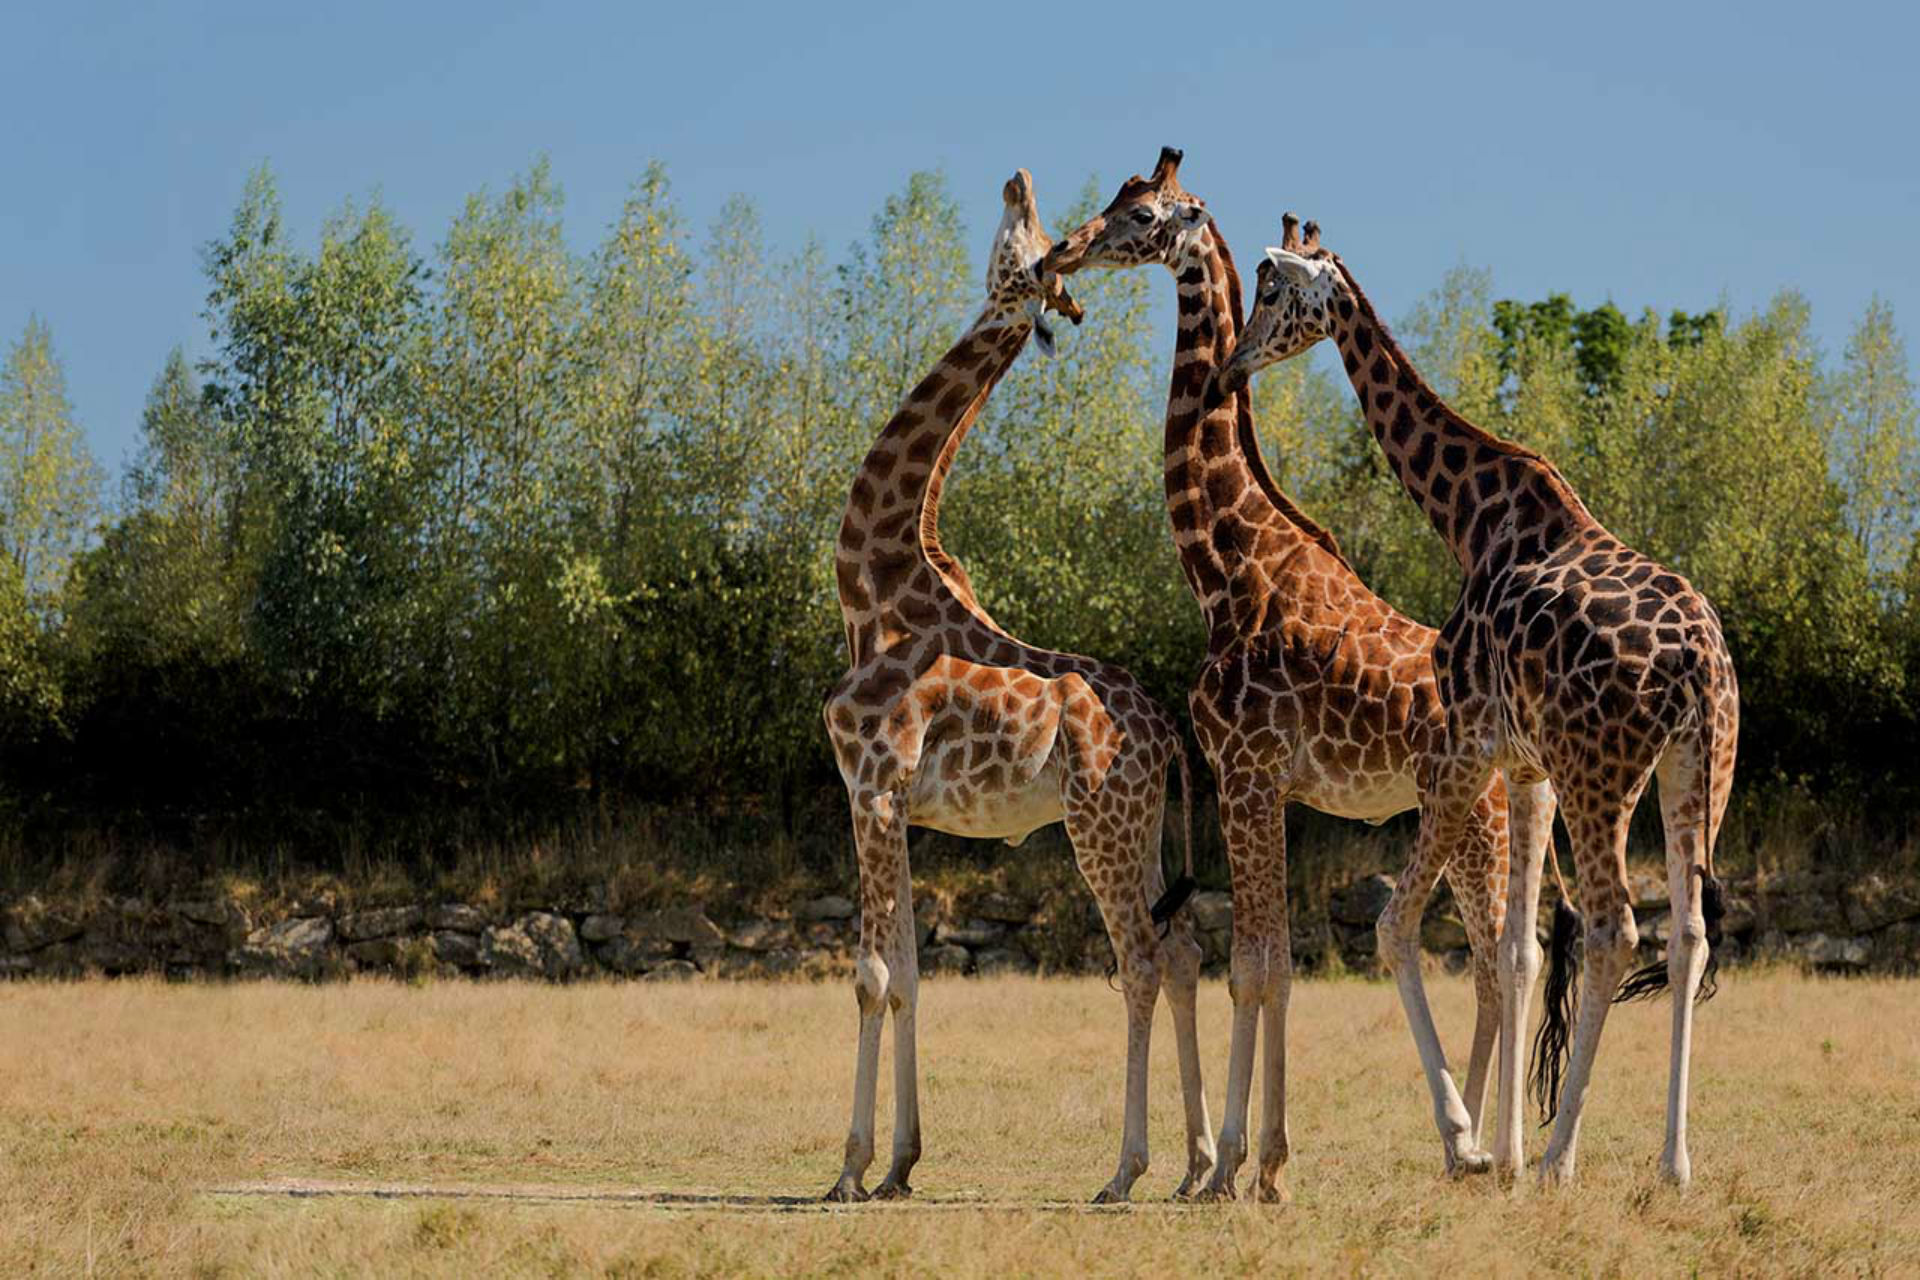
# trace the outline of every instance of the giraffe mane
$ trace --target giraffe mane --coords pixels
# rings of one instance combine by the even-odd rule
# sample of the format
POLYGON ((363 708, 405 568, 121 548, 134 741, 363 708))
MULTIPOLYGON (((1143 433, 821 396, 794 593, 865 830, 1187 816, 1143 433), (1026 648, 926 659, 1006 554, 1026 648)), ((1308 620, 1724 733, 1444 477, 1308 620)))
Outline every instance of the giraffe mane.
MULTIPOLYGON (((1333 534, 1304 513, 1276 483, 1263 459, 1253 419, 1251 387, 1241 389, 1236 398, 1236 437, 1250 474, 1265 496, 1282 515, 1345 567, 1352 569, 1333 534)), ((1244 313, 1241 279, 1224 238, 1216 233, 1213 238, 1227 276, 1230 305, 1237 329, 1244 313)))
POLYGON ((1568 501, 1570 507, 1591 520, 1581 499, 1552 462, 1535 450, 1487 431, 1458 412, 1426 380, 1415 363, 1406 357, 1397 339, 1338 254, 1323 249, 1322 253, 1334 263, 1360 311, 1375 327, 1384 341, 1400 354, 1400 366, 1415 384, 1415 393, 1427 396, 1443 411, 1455 426, 1479 444, 1537 466, 1568 501))

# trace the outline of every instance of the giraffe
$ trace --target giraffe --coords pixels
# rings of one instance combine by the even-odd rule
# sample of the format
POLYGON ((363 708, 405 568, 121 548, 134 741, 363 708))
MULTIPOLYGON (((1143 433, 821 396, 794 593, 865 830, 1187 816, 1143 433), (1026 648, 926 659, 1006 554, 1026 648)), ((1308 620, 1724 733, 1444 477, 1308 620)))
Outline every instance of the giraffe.
POLYGON ((1188 1133, 1188 1167, 1181 1195, 1200 1185, 1214 1161, 1201 1075, 1195 1006, 1202 952, 1179 905, 1192 886, 1190 837, 1187 876, 1165 890, 1159 855, 1168 766, 1187 767, 1176 723, 1125 670, 1093 659, 1035 648, 1010 636, 981 608, 964 570, 939 544, 936 515, 944 480, 961 440, 1031 334, 1051 348, 1044 309, 1080 320, 1080 309, 1056 277, 1041 277, 1037 264, 1050 244, 1037 213, 1030 176, 1022 169, 1003 188, 1004 208, 987 269, 988 301, 974 322, 909 395, 880 434, 854 480, 838 538, 835 569, 851 660, 824 706, 826 726, 849 797, 860 872, 860 938, 855 962, 859 1031, 853 1111, 843 1170, 827 1199, 865 1200, 864 1174, 872 1159, 879 1042, 884 1015, 893 1011, 896 1113, 891 1168, 873 1196, 904 1197, 921 1150, 915 1040, 918 976, 907 839, 909 825, 1020 844, 1031 831, 1064 819, 1079 868, 1100 906, 1114 949, 1128 1016, 1124 1133, 1118 1171, 1099 1193, 1099 1202, 1124 1201, 1148 1164, 1146 1073, 1152 1017, 1162 984, 1172 1007, 1188 1133))
MULTIPOLYGON (((1064 238, 1043 263, 1049 272, 1164 264, 1177 278, 1179 321, 1165 429, 1165 489, 1185 576, 1208 621, 1208 655, 1189 700, 1196 733, 1216 777, 1231 870, 1235 916, 1230 985, 1234 1008, 1227 1102, 1209 1198, 1231 1198, 1245 1150, 1258 1020, 1266 1021, 1261 1150, 1254 1195, 1265 1200, 1283 1199, 1282 1168, 1290 1152, 1285 1099, 1285 1019, 1291 983, 1283 807, 1293 800, 1328 813, 1376 822, 1425 802, 1431 761, 1446 735, 1430 657, 1436 635, 1376 597, 1343 559, 1333 538, 1295 507, 1273 482, 1260 456, 1248 396, 1203 408, 1202 391, 1233 343, 1240 323, 1240 282, 1222 232, 1177 179, 1181 152, 1168 148, 1149 178, 1130 177, 1104 211, 1064 238)), ((1490 778, 1474 797, 1471 818, 1447 845, 1426 842, 1405 869, 1378 926, 1379 952, 1394 973, 1429 1087, 1449 1173, 1481 1172, 1492 1164, 1477 1140, 1501 1006, 1495 948, 1504 909, 1509 853, 1506 796, 1500 779, 1490 778), (1454 888, 1472 944, 1478 1009, 1464 1100, 1449 1072, 1420 978, 1418 932, 1423 907, 1442 873, 1454 888)), ((1551 794, 1527 796, 1536 805, 1530 830, 1551 816, 1551 794)))
MULTIPOLYGON (((1571 841, 1586 963, 1571 1053, 1539 1176, 1543 1184, 1565 1183, 1573 1177, 1579 1127, 1603 1024, 1638 942, 1624 867, 1629 820, 1648 783, 1657 777, 1674 926, 1663 972, 1652 965, 1629 984, 1629 995, 1667 986, 1674 994, 1663 1175, 1681 1185, 1690 1179, 1686 1110, 1694 1002, 1717 940, 1720 904, 1711 856, 1732 787, 1738 722, 1738 686, 1717 613, 1684 577, 1626 546, 1603 527, 1547 458, 1479 428, 1449 407, 1422 379, 1339 257, 1321 246, 1313 223, 1303 238, 1288 232, 1259 268, 1255 303, 1243 339, 1207 394, 1224 400, 1243 388, 1251 372, 1333 338, 1377 443, 1410 496, 1449 545, 1464 574, 1462 593, 1433 650, 1451 747, 1437 769, 1435 821, 1421 838, 1450 841, 1488 774, 1498 767, 1512 781, 1551 779, 1571 841)), ((1538 956, 1534 933, 1544 844, 1513 879, 1500 958, 1507 1005, 1501 1056, 1497 1159, 1505 1170, 1519 1169, 1518 1045, 1538 956)), ((1548 992, 1567 978, 1573 932, 1557 922, 1548 992)), ((1552 1054, 1557 1011, 1550 1000, 1544 1042, 1552 1054)))

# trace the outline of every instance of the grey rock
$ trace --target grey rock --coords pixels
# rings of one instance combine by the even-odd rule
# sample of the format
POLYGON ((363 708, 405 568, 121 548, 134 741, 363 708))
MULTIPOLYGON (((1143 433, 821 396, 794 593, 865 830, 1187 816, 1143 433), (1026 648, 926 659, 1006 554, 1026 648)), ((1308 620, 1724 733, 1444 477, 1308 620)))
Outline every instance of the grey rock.
POLYGON ((666 981, 691 979, 699 976, 699 971, 689 960, 666 960, 645 973, 644 980, 651 981, 666 981))
POLYGON ((924 948, 931 939, 939 923, 946 918, 945 906, 939 898, 930 896, 917 901, 915 905, 915 922, 916 944, 917 948, 924 948))
POLYGON ((598 946, 595 953, 601 965, 617 973, 632 975, 640 974, 674 956, 676 950, 673 944, 661 941, 638 939, 623 934, 598 946))
POLYGON ((343 914, 337 920, 336 927, 341 937, 349 942, 357 942, 405 934, 417 928, 423 922, 424 914, 419 906, 408 905, 365 910, 343 914))
POLYGON ((1878 874, 1870 874, 1843 885, 1840 895, 1842 909, 1849 928, 1861 932, 1871 932, 1890 925, 1920 918, 1920 890, 1911 884, 1895 884, 1878 874))
POLYGON ((1334 893, 1329 901, 1329 916, 1340 923, 1356 926, 1372 926, 1386 906, 1394 891, 1394 881, 1382 873, 1357 879, 1334 893))
POLYGON ((237 958, 242 967, 275 975, 311 979, 319 977, 333 966, 329 955, 334 939, 334 927, 330 920, 318 916, 287 919, 250 933, 237 958))
POLYGON ((797 947, 798 939, 791 921, 755 918, 743 921, 728 933, 727 940, 732 947, 751 952, 763 952, 797 947))
POLYGON ((851 919, 855 912, 855 904, 847 898, 837 895, 825 895, 798 903, 794 909, 794 919, 804 922, 851 919))
POLYGON ((89 935, 83 940, 80 950, 81 961, 87 969, 113 976, 142 972, 150 967, 150 950, 121 939, 102 936, 89 935))
POLYGON ((1849 930, 1841 910, 1838 896, 1824 879, 1808 875, 1781 877, 1765 885, 1759 895, 1758 909, 1767 926, 1790 934, 1809 933, 1842 934, 1849 930))
POLYGON ((711 964, 702 966, 703 971, 711 975, 729 978, 766 978, 787 976, 798 971, 802 960, 801 953, 792 947, 760 950, 730 949, 718 955, 711 964))
POLYGON ((83 922, 74 914, 58 908, 48 908, 37 896, 29 895, 5 912, 3 929, 7 948, 16 952, 35 950, 79 937, 84 931, 83 922))
POLYGON ((470 969, 479 967, 481 960, 480 940, 474 933, 449 929, 437 931, 431 935, 432 949, 436 962, 442 965, 462 969, 470 969))
POLYGON ((509 925, 491 928, 481 935, 480 954, 482 963, 493 972, 507 976, 542 977, 556 981, 576 976, 585 968, 585 961, 574 926, 566 917, 547 912, 532 912, 509 925))
POLYGON ((1450 913, 1440 914, 1430 912, 1423 919, 1421 929, 1421 944, 1425 950, 1444 953, 1466 948, 1468 944, 1468 934, 1464 924, 1458 917, 1450 913))
POLYGON ((352 943, 347 947, 347 954, 359 967, 373 969, 398 968, 404 957, 404 945, 400 940, 392 937, 379 937, 352 943))
POLYGON ((1233 916, 1231 893, 1219 891, 1202 891, 1195 894, 1191 900, 1189 908, 1197 928, 1206 931, 1230 930, 1233 916))
POLYGON ((804 926, 802 933, 805 943, 817 948, 832 948, 840 946, 853 939, 857 934, 849 921, 817 921, 804 926))
POLYGON ((974 948, 992 947, 998 944, 1007 936, 1008 930, 1004 924, 975 917, 962 923, 956 922, 942 923, 935 931, 935 939, 940 942, 974 948))
POLYGON ((1873 965, 1876 970, 1904 974, 1910 974, 1920 969, 1920 920, 1893 924, 1873 936, 1873 965))
POLYGON ((30 955, 22 954, 0 954, 0 979, 25 976, 33 972, 34 962, 30 955))
POLYGON ((463 903, 442 903, 429 908, 426 914, 426 922, 429 928, 437 932, 446 931, 470 934, 481 934, 487 927, 487 918, 480 910, 463 903))
POLYGON ((1871 956, 1870 942, 1864 939, 1815 933, 1793 940, 1792 947, 1811 967, 1824 970, 1853 970, 1865 968, 1871 956))
POLYGON ((1667 909, 1669 905, 1669 894, 1665 873, 1642 869, 1630 871, 1628 875, 1629 895, 1631 903, 1636 912, 1667 909))
POLYGON ((1007 892, 993 891, 979 896, 970 903, 970 913, 978 918, 1003 924, 1018 925, 1027 923, 1033 914, 1033 905, 1007 892))
POLYGON ((681 905, 628 917, 624 931, 628 936, 697 946, 722 944, 726 936, 698 907, 681 905))
POLYGON ((1035 972, 1037 967, 1034 961, 1023 952, 1012 948, 996 947, 982 950, 974 956, 975 972, 982 976, 1005 974, 1029 974, 1035 972))
POLYGON ((971 954, 962 946, 951 944, 936 944, 925 948, 920 953, 919 961, 921 972, 929 974, 958 974, 966 972, 972 961, 971 954))
POLYGON ((591 943, 606 942, 624 932, 626 925, 625 918, 617 915, 598 913, 587 915, 580 924, 579 935, 582 940, 591 943))
POLYGON ((235 904, 224 900, 189 900, 172 903, 170 909, 174 914, 192 923, 209 926, 223 927, 245 917, 246 913, 235 904))

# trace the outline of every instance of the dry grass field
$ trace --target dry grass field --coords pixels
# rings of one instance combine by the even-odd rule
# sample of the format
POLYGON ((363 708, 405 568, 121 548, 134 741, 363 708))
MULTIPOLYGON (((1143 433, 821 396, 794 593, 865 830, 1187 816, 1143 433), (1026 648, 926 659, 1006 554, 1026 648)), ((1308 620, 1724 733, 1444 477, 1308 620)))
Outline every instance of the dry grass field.
MULTIPOLYGON (((172 986, 140 981, 0 985, 0 1274, 943 1273, 1361 1273, 1920 1274, 1920 984, 1733 972, 1698 1024, 1693 1189, 1681 1194, 1657 1183, 1667 1026, 1665 1007, 1625 1007, 1611 1021, 1576 1188, 1554 1193, 1443 1181, 1416 1060, 1390 986, 1354 980, 1301 983, 1293 1000, 1293 1203, 1281 1207, 1168 1205, 1181 1163, 1176 1081, 1165 1015, 1156 1035, 1152 1167, 1130 1209, 1091 1212, 1080 1206, 1110 1175, 1120 1133, 1120 1000, 1096 980, 932 980, 924 990, 921 1051, 926 1147, 914 1203, 827 1209, 812 1202, 837 1173, 853 1057, 854 1000, 845 985, 776 984, 172 986), (338 1192, 301 1197, 273 1191, 298 1181, 338 1192), (430 1188, 446 1194, 374 1196, 382 1188, 430 1188)), ((1227 1025, 1224 984, 1203 988, 1202 1025, 1217 1123, 1227 1025)), ((1450 1044, 1463 1043, 1471 998, 1460 979, 1436 979, 1432 992, 1450 1044)))

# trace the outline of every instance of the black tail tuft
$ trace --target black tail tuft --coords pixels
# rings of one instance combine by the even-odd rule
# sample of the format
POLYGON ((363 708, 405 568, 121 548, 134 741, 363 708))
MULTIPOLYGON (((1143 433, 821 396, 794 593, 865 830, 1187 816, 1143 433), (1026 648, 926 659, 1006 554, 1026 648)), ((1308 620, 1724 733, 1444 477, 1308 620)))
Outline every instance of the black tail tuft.
POLYGON ((1150 907, 1150 916, 1152 923, 1160 928, 1161 936, 1165 936, 1173 918, 1192 896, 1196 889, 1196 882, 1191 876, 1181 875, 1173 880, 1157 901, 1150 907))
POLYGON ((1530 1075, 1530 1091, 1541 1113, 1543 1126, 1552 1121, 1557 1112, 1558 1101, 1569 1048, 1570 1033, 1577 1011, 1576 980, 1579 964, 1575 951, 1583 925, 1582 917, 1563 896, 1556 905, 1550 935, 1542 1021, 1534 1042, 1530 1075))
MULTIPOLYGON (((1710 999, 1717 990, 1716 976, 1720 949, 1724 934, 1723 923, 1726 910, 1722 883, 1715 877, 1703 874, 1701 894, 1702 913, 1709 953, 1706 967, 1695 999, 1697 1004, 1710 999)), ((1616 1004, 1654 997, 1667 991, 1669 986, 1667 962, 1663 959, 1647 965, 1633 973, 1623 984, 1613 1000, 1616 1004)))
POLYGON ((1702 874, 1702 904, 1703 920, 1709 952, 1696 1002, 1701 1003, 1711 998, 1717 991, 1716 976, 1724 934, 1724 919, 1726 912, 1723 887, 1718 878, 1709 874, 1702 874))

